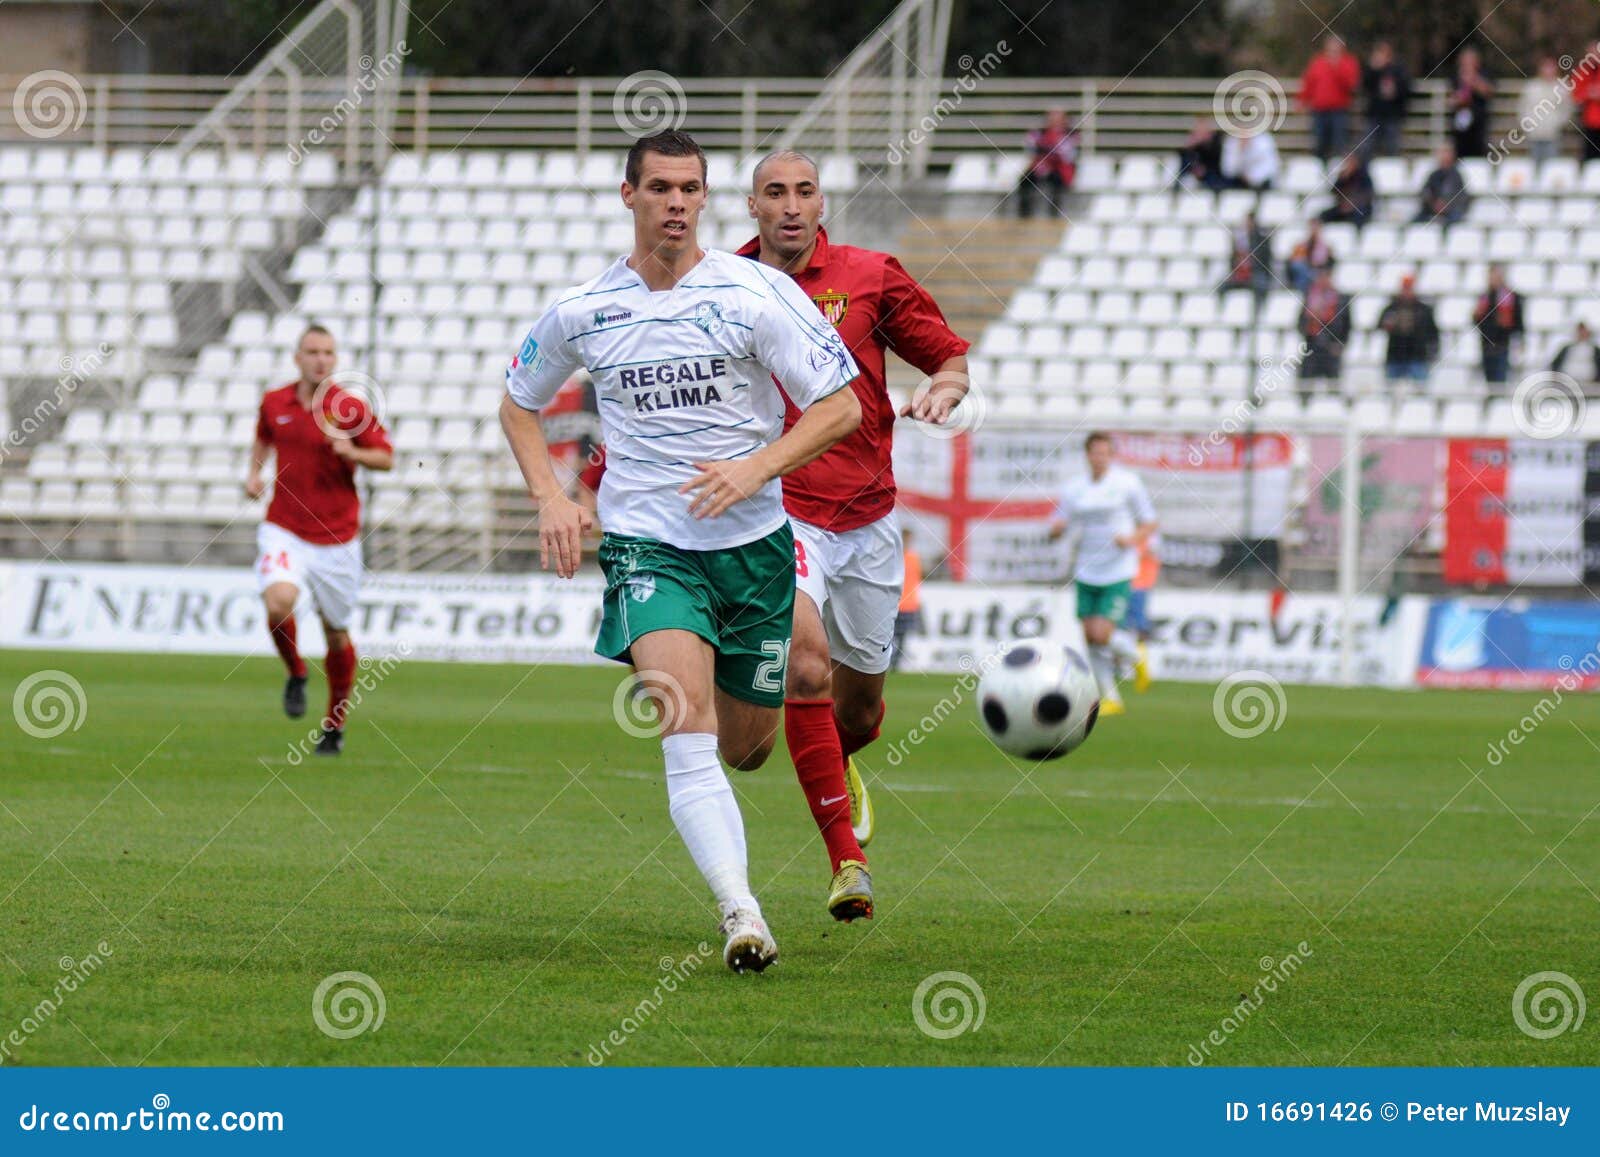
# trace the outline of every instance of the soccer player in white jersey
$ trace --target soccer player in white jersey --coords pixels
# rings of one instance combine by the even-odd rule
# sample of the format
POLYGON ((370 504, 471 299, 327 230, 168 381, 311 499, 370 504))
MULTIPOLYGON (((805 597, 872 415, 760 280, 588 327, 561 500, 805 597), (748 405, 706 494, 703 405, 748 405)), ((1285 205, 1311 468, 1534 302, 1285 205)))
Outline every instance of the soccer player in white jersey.
POLYGON ((1117 685, 1113 635, 1127 613, 1131 584, 1139 568, 1139 550, 1158 530, 1155 511, 1143 482, 1133 471, 1114 464, 1111 436, 1103 432, 1091 432, 1085 442, 1088 473, 1074 478, 1065 485, 1050 533, 1054 540, 1071 528, 1077 536, 1075 572, 1077 606, 1092 667, 1102 696, 1101 714, 1122 714, 1125 709, 1117 685))
POLYGON ((758 768, 772 751, 783 703, 795 588, 793 535, 782 505, 780 477, 816 458, 860 424, 861 407, 849 385, 859 372, 846 347, 809 298, 781 271, 697 245, 696 226, 707 197, 705 155, 688 134, 670 130, 639 139, 629 152, 621 196, 634 217, 635 248, 595 278, 569 290, 534 324, 509 368, 501 422, 539 512, 542 564, 565 578, 576 572, 591 516, 564 494, 550 461, 539 413, 571 374, 584 366, 594 380, 607 451, 607 469, 599 492, 600 562, 607 584, 596 652, 633 665, 646 692, 660 707, 670 815, 721 909, 725 962, 736 971, 764 969, 778 952, 749 884, 742 816, 718 756, 740 770, 758 768), (774 375, 804 414, 785 434, 783 401, 774 375))

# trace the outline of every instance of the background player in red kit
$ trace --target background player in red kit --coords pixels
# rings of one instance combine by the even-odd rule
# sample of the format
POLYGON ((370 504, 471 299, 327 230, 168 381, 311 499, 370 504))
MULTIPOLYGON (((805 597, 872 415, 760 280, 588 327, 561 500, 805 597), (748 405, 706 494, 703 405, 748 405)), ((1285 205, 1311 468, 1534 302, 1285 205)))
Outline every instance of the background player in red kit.
POLYGON ((361 397, 338 387, 330 378, 336 362, 335 342, 329 330, 313 324, 302 334, 294 357, 300 379, 263 395, 245 490, 250 499, 260 497, 266 489, 262 474, 269 452, 277 452, 273 494, 258 535, 256 571, 272 639, 288 670, 282 705, 291 718, 305 714, 306 667, 297 647, 295 607, 302 589, 308 588, 322 622, 327 644, 325 667, 329 685, 329 704, 317 753, 339 755, 357 656, 348 629, 359 598, 362 564, 356 466, 388 471, 393 465, 393 448, 376 415, 361 397))
MULTIPOLYGON (((845 921, 873 915, 872 884, 861 846, 870 840, 874 823, 870 798, 850 756, 878 737, 884 710, 882 695, 903 579, 903 566, 891 460, 892 429, 897 416, 885 388, 885 350, 890 350, 929 376, 900 414, 940 425, 968 391, 967 342, 949 329, 936 303, 891 255, 830 242, 820 224, 824 199, 815 162, 803 154, 788 151, 769 155, 756 167, 748 206, 760 233, 738 252, 789 272, 839 332, 861 371, 853 383, 863 411, 858 429, 783 481, 784 502, 795 533, 797 594, 786 690, 785 734, 798 777, 828 850, 834 873, 828 904, 834 918, 845 921)), ((786 428, 800 416, 791 404, 785 417, 786 428)))

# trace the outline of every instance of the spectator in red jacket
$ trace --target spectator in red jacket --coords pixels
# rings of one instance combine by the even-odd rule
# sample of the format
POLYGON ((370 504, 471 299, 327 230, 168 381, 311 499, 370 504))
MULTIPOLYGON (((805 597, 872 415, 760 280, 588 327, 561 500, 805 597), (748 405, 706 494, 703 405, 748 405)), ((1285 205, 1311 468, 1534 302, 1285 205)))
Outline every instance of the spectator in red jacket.
POLYGON ((1075 179, 1080 137, 1071 124, 1064 110, 1057 108, 1048 111, 1045 126, 1028 132, 1029 164, 1018 186, 1018 212, 1021 217, 1032 216, 1033 195, 1040 187, 1044 188, 1048 215, 1060 212, 1064 193, 1070 190, 1075 179))
POLYGON ((1349 112, 1355 96, 1361 85, 1361 68, 1355 56, 1347 52, 1343 39, 1331 34, 1324 39, 1322 51, 1308 65, 1301 79, 1299 103, 1311 114, 1315 154, 1324 162, 1344 152, 1348 134, 1349 112))
POLYGON ((1572 96, 1576 109, 1576 119, 1582 143, 1581 157, 1585 161, 1600 159, 1600 41, 1598 41, 1571 74, 1572 96))

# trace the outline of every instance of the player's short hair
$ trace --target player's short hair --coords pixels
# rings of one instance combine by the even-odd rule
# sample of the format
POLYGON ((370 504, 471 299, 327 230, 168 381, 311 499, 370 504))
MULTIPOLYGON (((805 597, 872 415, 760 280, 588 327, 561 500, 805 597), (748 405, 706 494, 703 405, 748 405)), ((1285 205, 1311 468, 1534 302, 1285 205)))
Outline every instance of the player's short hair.
POLYGON ((702 173, 702 183, 706 183, 707 169, 706 155, 700 145, 687 133, 677 130, 665 130, 660 132, 638 138, 628 152, 625 167, 625 178, 628 184, 637 187, 641 179, 642 161, 645 154, 652 153, 672 157, 699 157, 702 173))
POLYGON ((814 158, 800 150, 785 149, 769 153, 758 162, 752 173, 752 192, 758 192, 761 186, 760 174, 769 163, 780 161, 800 161, 810 165, 814 172, 818 174, 817 182, 820 187, 820 168, 814 158))
POLYGON ((334 335, 327 327, 319 323, 310 323, 301 333, 297 340, 296 345, 297 350, 303 345, 305 338, 314 334, 321 334, 332 339, 334 335))
POLYGON ((1110 434, 1101 430, 1095 430, 1088 433, 1085 442, 1085 453, 1097 442, 1102 442, 1108 445, 1112 445, 1112 439, 1110 434))

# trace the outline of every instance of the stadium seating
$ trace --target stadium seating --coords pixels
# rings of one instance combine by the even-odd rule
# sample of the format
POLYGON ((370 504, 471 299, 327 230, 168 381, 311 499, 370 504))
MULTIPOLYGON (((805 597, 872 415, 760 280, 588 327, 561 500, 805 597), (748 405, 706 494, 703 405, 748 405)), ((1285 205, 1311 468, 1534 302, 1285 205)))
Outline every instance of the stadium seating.
MULTIPOLYGON (((314 154, 301 163, 199 152, 0 147, 0 280, 21 308, 0 315, 0 375, 59 375, 61 353, 104 341, 113 349, 103 374, 134 378, 129 407, 111 411, 80 397, 54 437, 0 477, 0 513, 11 517, 225 522, 252 516, 238 490, 261 388, 290 378, 289 347, 309 319, 327 324, 340 340, 345 368, 381 383, 382 407, 404 453, 396 472, 372 477, 375 514, 390 526, 475 528, 498 516, 494 490, 514 495, 519 484, 494 419, 505 363, 531 320, 562 288, 591 276, 631 244, 631 224, 616 208, 620 155, 474 151, 392 156, 381 189, 321 203, 344 206, 320 221, 314 197, 335 185, 332 159, 314 154), (241 308, 200 348, 181 353, 175 301, 184 286, 204 285, 228 302, 252 254, 281 253, 292 307, 272 313, 241 308)), ((1257 327, 1248 295, 1216 293, 1226 267, 1230 225, 1252 207, 1273 235, 1279 261, 1327 201, 1324 169, 1309 157, 1286 157, 1283 189, 1262 195, 1175 190, 1164 156, 1086 157, 1065 233, 977 340, 972 365, 991 419, 1181 425, 1203 430, 1236 417, 1256 371, 1295 357, 1297 300, 1285 287, 1269 293, 1257 327)), ((1585 314, 1600 278, 1600 165, 1467 164, 1474 201, 1468 220, 1448 231, 1408 223, 1428 162, 1420 158, 1377 161, 1380 213, 1365 230, 1327 226, 1341 289, 1353 295, 1354 331, 1341 390, 1303 402, 1287 369, 1255 418, 1260 426, 1335 425, 1353 413, 1369 426, 1419 433, 1510 432, 1506 402, 1487 396, 1468 315, 1491 259, 1507 262, 1511 284, 1527 295, 1531 358, 1537 365, 1585 314), (1380 305, 1409 270, 1436 305, 1445 340, 1440 364, 1426 387, 1391 388, 1382 379, 1383 338, 1372 331, 1380 305)), ((736 160, 715 154, 703 241, 732 248, 752 234, 736 160)), ((959 157, 944 182, 949 194, 996 194, 1013 188, 1023 158, 994 154, 959 157)), ((826 158, 823 179, 832 193, 849 193, 861 178, 848 158, 826 158)))
MULTIPOLYGON (((1293 427, 1311 420, 1339 422, 1347 412, 1414 432, 1513 433, 1504 401, 1492 398, 1478 371, 1480 351, 1469 317, 1492 260, 1507 264, 1509 283, 1526 296, 1529 339, 1524 373, 1543 364, 1580 319, 1595 322, 1592 287, 1600 282, 1600 219, 1592 210, 1600 187, 1600 166, 1557 160, 1536 173, 1522 160, 1463 163, 1474 199, 1467 220, 1451 228, 1410 223, 1429 159, 1380 159, 1374 166, 1380 209, 1369 226, 1325 225, 1324 235, 1337 258, 1335 284, 1352 296, 1353 334, 1337 396, 1301 402, 1292 371, 1298 346, 1298 299, 1284 283, 1274 284, 1255 327, 1250 294, 1216 292, 1227 271, 1231 227, 1251 208, 1271 232, 1276 275, 1309 221, 1330 203, 1327 173, 1313 157, 1287 158, 1282 191, 1214 193, 1175 187, 1170 169, 1153 173, 1152 157, 1127 157, 1113 167, 1098 157, 1088 195, 1080 183, 1058 251, 1043 255, 1031 284, 1016 291, 1002 318, 986 329, 974 352, 974 376, 993 385, 990 414, 1079 413, 1104 422, 1147 420, 1180 409, 1203 428, 1237 409, 1258 366, 1287 363, 1258 417, 1260 424, 1293 427), (1375 330, 1377 315, 1406 272, 1418 275, 1418 292, 1434 303, 1443 335, 1440 362, 1426 386, 1392 386, 1382 376, 1386 338, 1375 330)), ((1008 190, 1015 179, 977 183, 980 158, 959 159, 948 180, 951 191, 1008 190)), ((1004 172, 1021 171, 1019 157, 1004 172)))

